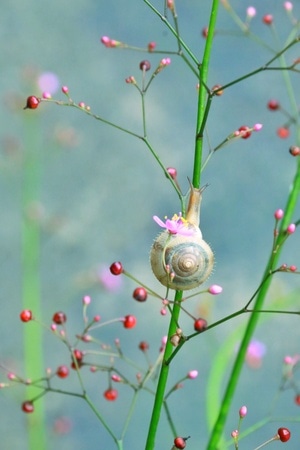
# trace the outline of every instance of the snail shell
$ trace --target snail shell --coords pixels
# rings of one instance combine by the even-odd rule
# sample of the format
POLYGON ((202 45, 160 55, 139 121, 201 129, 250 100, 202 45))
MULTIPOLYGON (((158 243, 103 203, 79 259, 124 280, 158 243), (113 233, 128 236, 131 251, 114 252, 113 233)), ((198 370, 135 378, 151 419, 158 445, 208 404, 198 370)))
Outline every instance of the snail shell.
POLYGON ((214 256, 210 246, 203 240, 201 232, 199 228, 199 216, 202 190, 191 187, 191 191, 186 218, 188 227, 192 234, 188 236, 177 234, 172 234, 167 230, 159 234, 153 244, 150 255, 150 261, 153 272, 157 279, 165 286, 172 289, 181 290, 189 290, 197 287, 207 279, 213 270, 214 256))

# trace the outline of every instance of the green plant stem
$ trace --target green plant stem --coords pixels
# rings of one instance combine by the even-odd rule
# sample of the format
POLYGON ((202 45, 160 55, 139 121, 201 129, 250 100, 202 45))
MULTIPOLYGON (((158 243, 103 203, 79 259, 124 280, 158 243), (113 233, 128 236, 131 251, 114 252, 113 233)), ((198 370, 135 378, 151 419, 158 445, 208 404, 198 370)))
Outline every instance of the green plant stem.
POLYGON ((278 263, 282 248, 281 244, 285 238, 284 231, 289 224, 291 220, 296 207, 300 191, 300 171, 298 167, 288 199, 286 206, 284 219, 282 220, 278 238, 277 237, 276 247, 278 246, 277 252, 271 254, 264 274, 262 279, 266 279, 257 295, 253 310, 248 321, 244 335, 237 356, 235 360, 223 398, 220 410, 214 426, 208 443, 207 450, 216 450, 221 437, 229 410, 238 382, 239 377, 244 364, 247 349, 259 319, 259 315, 254 312, 262 309, 266 296, 268 292, 272 277, 267 277, 270 272, 278 263))
POLYGON ((149 427, 147 440, 145 450, 153 450, 155 447, 156 434, 159 422, 162 407, 164 403, 164 399, 168 377, 169 371, 169 366, 168 361, 172 353, 174 348, 170 341, 171 336, 175 333, 180 313, 180 303, 183 295, 182 291, 176 291, 175 297, 175 301, 173 306, 171 318, 168 332, 168 336, 158 382, 151 418, 149 427))
POLYGON ((205 114, 205 107, 207 95, 207 82, 209 65, 213 41, 219 3, 219 0, 213 0, 208 31, 208 35, 206 41, 202 63, 199 69, 199 85, 198 106, 196 130, 196 136, 193 171, 193 179, 192 183, 195 188, 199 188, 201 180, 202 151, 203 145, 203 133, 199 134, 200 130, 204 130, 204 125, 203 121, 205 114))
MULTIPOLYGON (((32 215, 39 195, 40 175, 40 158, 41 146, 39 140, 39 126, 36 117, 30 116, 25 118, 25 145, 22 186, 22 210, 23 214, 22 227, 22 300, 24 309, 30 309, 35 317, 41 317, 40 290, 40 277, 39 273, 40 257, 40 232, 38 220, 30 215, 30 210, 32 215)), ((39 378, 43 372, 43 339, 42 328, 34 323, 24 324, 24 329, 23 333, 25 369, 26 377, 31 378, 39 378)), ((34 405, 35 411, 34 415, 27 415, 28 431, 28 449, 47 449, 47 445, 44 409, 44 399, 40 398, 34 405)), ((26 394, 28 399, 34 398, 36 394, 36 388, 32 386, 28 388, 26 394)))

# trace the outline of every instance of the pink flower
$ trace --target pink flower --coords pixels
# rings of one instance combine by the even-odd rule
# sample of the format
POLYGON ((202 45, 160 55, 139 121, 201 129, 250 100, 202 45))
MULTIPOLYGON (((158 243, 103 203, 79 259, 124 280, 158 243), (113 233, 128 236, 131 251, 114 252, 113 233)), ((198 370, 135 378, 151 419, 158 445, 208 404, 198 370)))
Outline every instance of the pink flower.
POLYGON ((160 226, 160 227, 165 228, 169 231, 170 234, 177 234, 185 236, 191 236, 194 232, 194 230, 188 227, 188 223, 180 214, 178 215, 175 214, 172 218, 172 220, 168 219, 164 222, 158 217, 157 216, 153 216, 154 221, 160 226))

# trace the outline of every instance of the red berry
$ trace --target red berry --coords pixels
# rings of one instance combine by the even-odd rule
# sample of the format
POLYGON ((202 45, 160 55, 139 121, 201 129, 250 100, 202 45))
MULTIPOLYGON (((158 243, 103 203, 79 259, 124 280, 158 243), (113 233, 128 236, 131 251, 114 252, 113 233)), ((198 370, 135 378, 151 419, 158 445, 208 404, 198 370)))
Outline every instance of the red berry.
POLYGON ((139 349, 143 351, 145 351, 149 349, 149 344, 145 341, 141 341, 139 345, 139 349))
POLYGON ((120 275, 123 271, 123 267, 121 262, 114 262, 110 267, 110 272, 114 275, 120 275))
POLYGON ((251 135, 251 131, 247 131, 249 130, 249 127, 245 126, 241 126, 239 129, 240 132, 243 132, 241 137, 244 139, 246 139, 250 137, 251 135))
POLYGON ((149 42, 148 45, 148 51, 151 52, 156 48, 156 43, 152 41, 153 42, 149 42))
POLYGON ((281 139, 285 139, 289 137, 290 133, 289 129, 285 127, 279 127, 277 130, 277 134, 281 139))
POLYGON ((128 315, 124 317, 124 319, 123 324, 125 328, 132 328, 136 326, 137 320, 135 316, 131 315, 128 315))
POLYGON ((106 400, 111 401, 115 401, 117 399, 118 395, 118 391, 116 389, 108 388, 103 394, 106 400))
POLYGON ((23 310, 20 314, 20 318, 22 322, 27 322, 31 320, 32 318, 32 312, 29 310, 23 310))
POLYGON ((299 156, 300 154, 300 147, 295 146, 291 146, 289 149, 290 154, 293 156, 299 156))
POLYGON ((76 362, 72 361, 71 364, 71 368, 74 370, 80 369, 82 367, 83 363, 81 361, 77 361, 77 364, 74 363, 76 362))
POLYGON ((278 101, 273 99, 269 101, 267 105, 269 110, 270 110, 274 111, 279 109, 280 105, 278 101))
POLYGON ((175 448, 180 449, 184 449, 186 446, 186 439, 185 439, 181 437, 176 437, 174 440, 174 444, 175 448))
POLYGON ((140 62, 139 66, 140 70, 142 70, 146 71, 150 70, 151 66, 151 64, 148 60, 144 60, 140 62))
POLYGON ((142 302, 146 301, 147 297, 147 290, 145 288, 141 287, 137 287, 134 291, 133 294, 133 298, 138 301, 141 302, 142 302))
POLYGON ((277 430, 277 431, 279 438, 281 441, 282 442, 287 442, 290 438, 291 435, 290 430, 284 427, 282 427, 277 430))
POLYGON ((82 351, 77 349, 73 350, 73 355, 74 357, 78 362, 83 360, 83 356, 84 356, 82 351))
POLYGON ((294 399, 295 403, 299 406, 300 406, 300 394, 297 394, 294 399))
POLYGON ((194 323, 194 327, 195 331, 202 332, 207 328, 207 322, 206 320, 202 318, 197 318, 194 323))
POLYGON ((262 20, 264 24, 265 23, 267 25, 271 25, 273 21, 273 16, 271 14, 268 14, 264 15, 262 20))
POLYGON ((67 366, 63 365, 62 365, 58 367, 56 373, 58 377, 62 378, 66 378, 69 374, 69 370, 67 366))
POLYGON ((64 312, 60 311, 54 314, 52 319, 54 323, 58 324, 62 324, 66 322, 67 318, 64 312))
POLYGON ((40 102, 40 99, 35 96, 30 96, 27 98, 26 107, 25 105, 24 109, 36 109, 38 106, 40 102))
POLYGON ((21 408, 22 406, 22 411, 26 413, 30 413, 34 412, 34 406, 32 402, 30 401, 25 401, 24 403, 23 401, 21 408))

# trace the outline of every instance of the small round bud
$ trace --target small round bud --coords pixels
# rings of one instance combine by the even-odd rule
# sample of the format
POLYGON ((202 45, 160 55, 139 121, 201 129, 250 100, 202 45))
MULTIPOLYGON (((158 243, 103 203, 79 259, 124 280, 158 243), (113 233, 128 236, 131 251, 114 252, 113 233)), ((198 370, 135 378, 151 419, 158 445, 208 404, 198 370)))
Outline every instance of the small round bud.
POLYGON ((62 88, 61 89, 64 94, 68 94, 69 90, 70 89, 66 86, 62 86, 62 88))
POLYGON ((281 442, 287 442, 290 438, 291 434, 289 429, 284 427, 280 427, 277 431, 279 438, 281 442))
POLYGON ((284 7, 286 11, 292 11, 293 7, 293 6, 292 2, 288 1, 287 1, 285 2, 284 3, 284 7))
POLYGON ((292 272, 296 272, 297 271, 297 267, 298 266, 293 265, 289 266, 289 270, 292 272))
POLYGON ((20 318, 22 322, 27 322, 31 320, 32 320, 32 312, 29 310, 23 310, 20 314, 20 318))
POLYGON ((292 223, 293 224, 290 224, 287 228, 287 230, 286 230, 288 234, 292 234, 294 233, 296 229, 296 225, 292 223))
POLYGON ((256 8, 255 8, 251 6, 247 8, 246 13, 249 18, 251 18, 255 17, 256 13, 256 8))
POLYGON ((148 45, 148 51, 150 52, 154 51, 156 47, 156 43, 154 42, 149 42, 148 45))
POLYGON ((58 367, 56 373, 58 377, 62 378, 66 378, 69 374, 69 370, 67 366, 63 365, 62 365, 58 367))
POLYGON ((34 406, 32 402, 30 401, 26 401, 22 403, 21 407, 23 412, 28 413, 33 413, 34 411, 34 406))
POLYGON ((245 417, 247 414, 247 408, 246 406, 242 406, 239 411, 239 415, 241 419, 245 417))
POLYGON ((206 320, 202 318, 197 318, 194 323, 194 327, 195 331, 200 332, 204 332, 207 327, 207 322, 206 320))
POLYGON ((109 401, 115 401, 117 399, 118 395, 118 391, 116 389, 108 388, 103 394, 104 398, 109 401))
POLYGON ((128 315, 124 317, 123 322, 124 328, 131 329, 129 328, 134 328, 136 326, 137 320, 135 316, 132 315, 128 315))
POLYGON ((265 15, 264 15, 262 20, 264 24, 269 25, 271 25, 273 22, 273 16, 271 14, 267 14, 265 15))
POLYGON ((267 105, 268 109, 272 111, 278 110, 280 107, 280 105, 278 101, 274 99, 273 99, 269 100, 269 101, 267 105))
POLYGON ((87 295, 85 295, 82 300, 83 304, 85 305, 89 305, 91 302, 91 297, 87 295))
POLYGON ((147 290, 143 287, 138 287, 134 290, 133 294, 133 298, 138 301, 141 302, 143 302, 147 300, 147 290))
POLYGON ((169 167, 166 169, 172 179, 175 180, 177 176, 177 172, 176 168, 170 167, 169 167))
POLYGON ((148 60, 144 60, 140 62, 139 66, 140 70, 145 71, 146 71, 150 70, 151 66, 151 64, 148 60))
POLYGON ((40 99, 35 96, 30 96, 27 98, 26 105, 23 109, 35 109, 39 106, 40 100, 40 99))
POLYGON ((141 341, 139 345, 139 349, 144 352, 148 350, 149 348, 149 344, 145 341, 141 341))
POLYGON ((64 312, 60 311, 54 314, 52 319, 54 323, 60 325, 66 322, 67 320, 66 314, 64 312))
POLYGON ((114 262, 110 267, 110 272, 114 275, 120 275, 123 271, 123 267, 121 262, 114 262))
POLYGON ((300 154, 300 147, 296 146, 291 146, 289 149, 290 154, 293 156, 299 156, 300 154))
POLYGON ((174 440, 174 445, 176 449, 184 449, 186 446, 186 439, 185 439, 181 437, 176 437, 174 440))
POLYGON ((223 290, 223 288, 221 286, 217 285, 212 285, 208 288, 208 292, 213 295, 217 295, 221 293, 223 290))
POLYGON ((194 379, 198 377, 198 371, 196 370, 192 370, 188 372, 187 377, 190 379, 194 379))
POLYGON ((244 139, 248 139, 251 135, 251 131, 250 131, 248 126, 241 126, 238 130, 240 133, 242 138, 244 139))
POLYGON ((277 209, 274 214, 275 219, 278 220, 282 219, 284 215, 284 211, 281 209, 277 209))
POLYGON ((290 133, 289 129, 286 127, 279 127, 277 130, 277 136, 282 139, 285 139, 289 137, 290 133))

